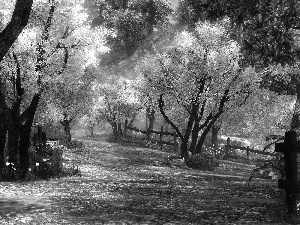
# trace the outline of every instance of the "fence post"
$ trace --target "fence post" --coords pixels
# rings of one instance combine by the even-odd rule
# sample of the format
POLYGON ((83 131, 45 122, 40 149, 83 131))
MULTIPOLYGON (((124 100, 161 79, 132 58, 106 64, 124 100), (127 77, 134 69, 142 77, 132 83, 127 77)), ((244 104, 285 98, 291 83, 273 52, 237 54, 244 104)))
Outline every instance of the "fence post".
POLYGON ((176 153, 177 145, 177 136, 175 130, 173 133, 174 147, 174 153, 176 153))
POLYGON ((297 206, 296 202, 297 192, 298 192, 297 188, 298 184, 297 177, 297 151, 299 154, 299 143, 297 143, 297 133, 294 131, 289 131, 285 133, 285 136, 284 143, 276 143, 275 146, 275 151, 278 152, 283 152, 284 154, 285 162, 285 166, 286 180, 279 179, 278 182, 278 188, 285 189, 286 195, 286 204, 288 208, 289 213, 291 214, 295 211, 297 206))
POLYGON ((225 155, 226 157, 229 153, 230 145, 230 139, 228 136, 227 141, 227 143, 225 151, 225 155))
POLYGON ((297 190, 297 156, 295 146, 294 146, 297 142, 297 135, 295 131, 289 131, 291 132, 286 132, 285 137, 285 143, 287 147, 285 153, 284 151, 285 163, 286 180, 291 182, 291 185, 287 185, 286 190, 286 202, 290 213, 293 213, 297 206, 296 202, 297 190))
POLYGON ((247 156, 248 161, 249 159, 249 147, 248 145, 246 150, 247 156))
POLYGON ((127 137, 127 132, 128 120, 125 120, 124 133, 124 137, 127 137))
POLYGON ((163 126, 161 126, 160 137, 160 150, 162 150, 163 144, 162 145, 163 137, 163 126))

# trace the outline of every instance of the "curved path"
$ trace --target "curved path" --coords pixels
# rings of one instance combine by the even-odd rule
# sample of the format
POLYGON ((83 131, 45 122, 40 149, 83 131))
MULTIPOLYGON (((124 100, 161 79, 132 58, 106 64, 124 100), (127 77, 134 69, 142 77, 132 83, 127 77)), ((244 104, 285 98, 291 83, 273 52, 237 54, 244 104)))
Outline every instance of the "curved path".
POLYGON ((227 176, 193 170, 184 167, 180 168, 170 164, 166 159, 169 154, 155 150, 126 146, 99 141, 85 140, 85 150, 67 150, 64 155, 66 165, 70 166, 74 163, 78 165, 82 173, 81 177, 68 177, 46 181, 39 181, 19 183, 12 183, 6 182, 0 183, 0 224, 170 224, 289 224, 290 219, 286 218, 282 204, 283 201, 277 191, 274 191, 274 183, 258 181, 254 181, 250 189, 246 187, 247 176, 227 176))

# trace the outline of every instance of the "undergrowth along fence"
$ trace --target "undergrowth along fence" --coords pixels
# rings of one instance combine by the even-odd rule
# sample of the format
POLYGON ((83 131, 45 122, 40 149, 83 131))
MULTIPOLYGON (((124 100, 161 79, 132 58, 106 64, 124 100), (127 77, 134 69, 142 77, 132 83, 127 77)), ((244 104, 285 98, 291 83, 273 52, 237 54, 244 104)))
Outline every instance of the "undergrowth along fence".
POLYGON ((260 150, 250 149, 250 147, 249 146, 245 147, 238 146, 232 145, 230 143, 230 139, 228 136, 227 141, 227 142, 225 146, 225 155, 230 155, 230 149, 234 149, 246 151, 247 159, 249 159, 249 154, 250 152, 263 155, 272 156, 276 157, 276 160, 278 160, 281 154, 277 153, 264 152, 260 150))
POLYGON ((127 130, 131 130, 137 132, 139 132, 146 135, 154 134, 158 134, 159 136, 159 140, 151 140, 158 143, 162 151, 163 145, 169 145, 174 147, 174 151, 175 153, 178 149, 178 145, 179 147, 177 140, 178 136, 175 131, 173 133, 165 131, 164 130, 163 126, 162 125, 160 131, 150 130, 144 131, 137 128, 128 126, 128 122, 126 121, 125 120, 124 133, 125 138, 127 135, 127 130), (173 141, 172 142, 163 140, 163 136, 171 136, 173 137, 173 141))

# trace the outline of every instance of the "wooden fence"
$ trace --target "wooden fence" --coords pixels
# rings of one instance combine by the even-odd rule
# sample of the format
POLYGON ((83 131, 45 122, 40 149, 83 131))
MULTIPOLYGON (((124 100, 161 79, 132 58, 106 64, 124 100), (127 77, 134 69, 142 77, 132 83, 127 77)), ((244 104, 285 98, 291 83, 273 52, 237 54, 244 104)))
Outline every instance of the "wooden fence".
POLYGON ((245 147, 236 146, 232 145, 230 145, 230 139, 228 136, 227 140, 227 144, 225 146, 225 155, 229 155, 230 154, 230 150, 231 148, 234 149, 242 150, 246 151, 247 157, 249 160, 249 154, 250 152, 258 154, 272 156, 276 157, 276 159, 279 159, 280 154, 278 153, 274 153, 264 152, 260 150, 250 149, 250 147, 249 146, 245 147))
POLYGON ((129 127, 127 121, 125 121, 124 134, 125 138, 127 135, 127 130, 131 130, 137 132, 139 132, 146 135, 155 134, 159 134, 159 140, 155 140, 153 141, 159 143, 160 148, 162 151, 163 145, 167 145, 174 146, 174 152, 176 152, 178 148, 178 145, 177 140, 178 136, 177 136, 176 132, 170 133, 172 132, 167 132, 163 130, 163 126, 162 125, 160 131, 150 130, 144 131, 134 127, 129 127), (173 136, 173 141, 171 142, 165 141, 163 140, 163 136, 173 136))

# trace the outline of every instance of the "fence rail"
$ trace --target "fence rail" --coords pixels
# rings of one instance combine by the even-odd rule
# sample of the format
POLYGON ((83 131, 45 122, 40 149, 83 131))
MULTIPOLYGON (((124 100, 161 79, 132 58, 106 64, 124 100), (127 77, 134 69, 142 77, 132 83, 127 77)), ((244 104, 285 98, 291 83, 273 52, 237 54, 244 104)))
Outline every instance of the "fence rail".
POLYGON ((177 151, 178 145, 177 140, 178 136, 175 131, 174 133, 163 131, 163 126, 161 126, 161 130, 160 131, 150 130, 144 131, 134 127, 129 127, 125 121, 125 127, 124 131, 125 137, 127 134, 127 130, 131 130, 137 132, 139 132, 146 135, 149 134, 159 134, 160 136, 159 140, 153 140, 153 141, 158 143, 160 147, 161 151, 163 147, 163 145, 167 145, 174 146, 174 152, 177 151), (173 142, 165 141, 163 140, 163 136, 173 136, 173 142))
POLYGON ((246 151, 247 157, 248 158, 249 158, 249 154, 250 152, 263 155, 273 156, 277 158, 279 157, 279 153, 273 153, 261 151, 260 150, 250 149, 249 145, 248 147, 243 147, 232 145, 230 145, 230 139, 228 136, 227 140, 227 144, 225 146, 226 149, 226 153, 224 154, 228 155, 230 151, 230 149, 235 149, 242 150, 246 151))

